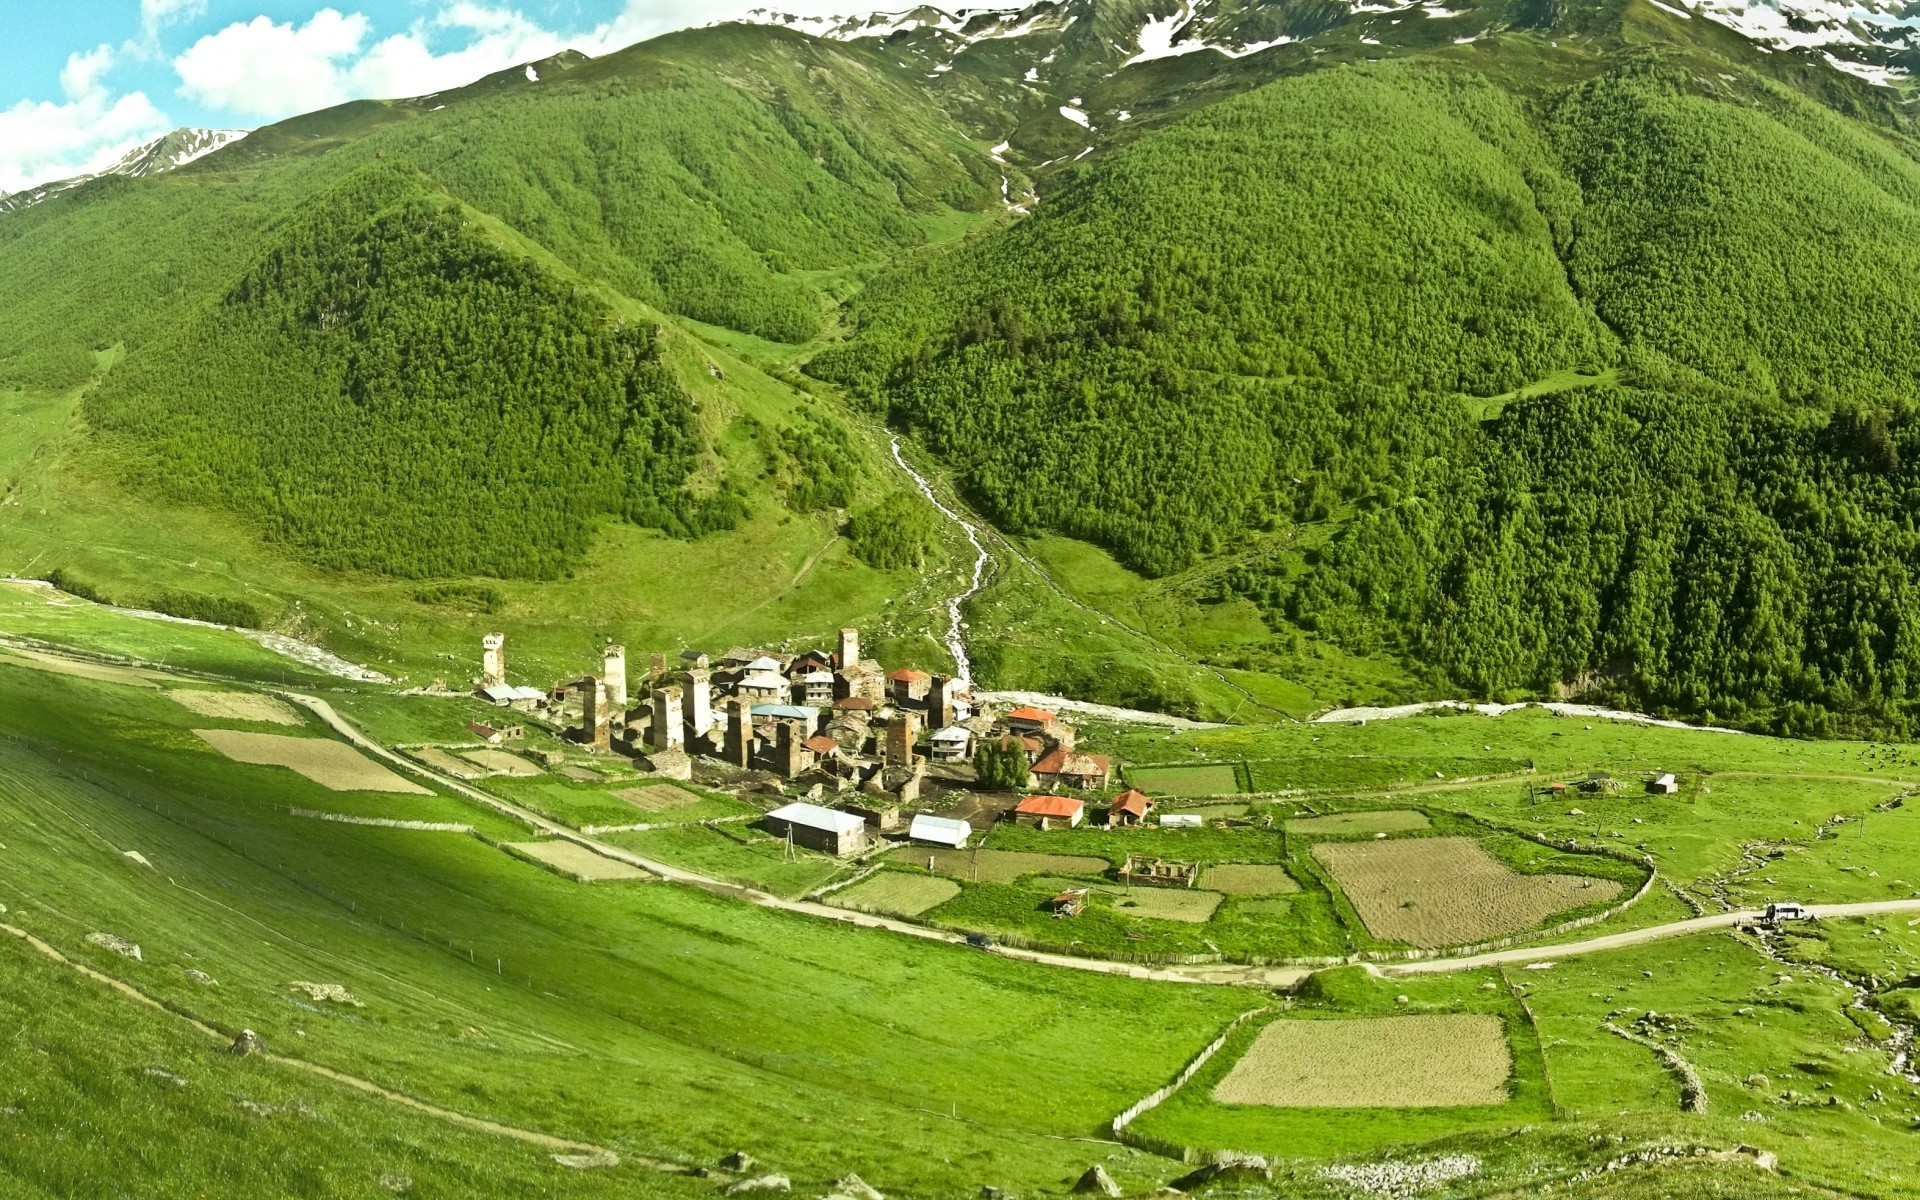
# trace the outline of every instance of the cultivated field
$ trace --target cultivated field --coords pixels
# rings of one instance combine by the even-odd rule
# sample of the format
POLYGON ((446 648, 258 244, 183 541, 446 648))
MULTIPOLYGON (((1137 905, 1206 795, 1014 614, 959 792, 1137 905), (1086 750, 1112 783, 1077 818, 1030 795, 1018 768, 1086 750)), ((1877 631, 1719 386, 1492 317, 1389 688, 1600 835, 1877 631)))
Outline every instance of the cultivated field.
POLYGON ((1362 834, 1406 832, 1430 828, 1430 822, 1426 814, 1413 810, 1382 810, 1382 811, 1339 813, 1290 820, 1285 824, 1289 833, 1310 836, 1340 836, 1362 834))
POLYGON ((1213 1090, 1213 1099, 1228 1104, 1323 1108, 1402 1108, 1505 1104, 1513 1060, 1500 1017, 1484 1014, 1452 1014, 1353 1019, 1280 1019, 1269 1023, 1213 1090))
POLYGON ((627 863, 605 857, 570 841, 557 839, 534 842, 507 843, 506 848, 519 854, 538 861, 582 882, 594 882, 652 878, 648 873, 627 863))
POLYGON ((1621 895, 1622 885, 1611 880, 1577 875, 1519 873, 1489 853, 1477 840, 1465 837, 1430 837, 1376 841, 1319 843, 1312 854, 1327 868, 1375 937, 1430 948, 1467 944, 1525 930, 1556 913, 1621 895))
POLYGON ((370 791, 430 795, 430 790, 408 781, 343 743, 323 738, 310 738, 229 730, 195 729, 194 733, 229 759, 250 764, 287 767, 317 783, 336 791, 370 791))
POLYGON ((1174 796, 1198 796, 1237 793, 1243 790, 1236 769, 1230 764, 1198 764, 1194 765, 1148 766, 1128 768, 1125 777, 1131 785, 1152 794, 1174 796))
POLYGON ((1199 880, 1204 888, 1235 895, 1264 896, 1298 892, 1300 886, 1281 866, 1273 864, 1223 863, 1207 867, 1199 880))
POLYGON ((952 880, 892 871, 882 871, 866 880, 833 894, 828 901, 834 905, 851 909, 909 917, 915 917, 951 899, 961 891, 960 885, 952 880))
POLYGON ((67 659, 20 648, 0 649, 0 662, 46 672, 105 682, 156 689, 162 681, 180 681, 161 672, 67 659))
POLYGON ((300 725, 300 718, 288 705, 274 698, 248 692, 189 689, 170 689, 165 694, 172 700, 198 715, 216 718, 295 726, 300 725))
POLYGON ((463 780, 479 778, 487 773, 485 769, 438 747, 423 747, 407 752, 425 765, 463 780))
POLYGON ((912 846, 893 852, 893 860, 923 866, 940 873, 963 879, 999 883, 1011 882, 1023 875, 1044 872, 1071 874, 1103 875, 1110 866, 1107 860, 1093 857, 984 849, 949 850, 912 846))
POLYGON ((539 766, 527 759, 505 751, 487 749, 461 752, 462 757, 494 773, 516 776, 536 776, 544 773, 539 766))
POLYGON ((1183 889, 1153 888, 1135 888, 1128 892, 1116 894, 1114 904, 1116 911, 1124 916, 1200 924, 1210 920, 1224 898, 1220 892, 1183 889))
POLYGON ((1117 883, 1042 877, 1028 881, 1035 886, 1054 893, 1082 887, 1113 897, 1113 910, 1121 916, 1201 924, 1210 920, 1225 897, 1218 891, 1141 887, 1130 889, 1117 883))
POLYGON ((694 802, 701 798, 682 789, 666 784, 655 784, 612 791, 612 796, 638 809, 648 812, 660 812, 694 802))

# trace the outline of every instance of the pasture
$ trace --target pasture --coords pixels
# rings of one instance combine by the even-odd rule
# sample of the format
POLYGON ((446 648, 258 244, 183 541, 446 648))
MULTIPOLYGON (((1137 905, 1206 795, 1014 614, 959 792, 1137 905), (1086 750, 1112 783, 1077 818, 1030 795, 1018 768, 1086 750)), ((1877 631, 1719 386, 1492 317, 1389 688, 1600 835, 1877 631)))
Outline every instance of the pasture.
POLYGON ((1100 876, 1108 870, 1107 859, 1086 856, 978 848, 957 850, 917 846, 903 846, 890 854, 894 861, 904 864, 927 865, 935 872, 964 880, 993 883, 1010 883, 1022 876, 1044 872, 1100 876))
POLYGON ((1501 1018, 1490 1014, 1460 1013, 1341 1019, 1278 1019, 1267 1024, 1211 1092, 1219 1103, 1299 1108, 1419 1108, 1505 1104, 1513 1059, 1501 1018))
POLYGON ((1131 765, 1124 770, 1128 784, 1152 795, 1170 797, 1189 797, 1231 794, 1244 791, 1240 769, 1230 764, 1131 765))
POLYGON ((959 884, 950 879, 888 870, 883 870, 867 879, 832 893, 828 903, 851 909, 905 917, 917 917, 958 895, 961 889, 959 884))
POLYGON ((1418 837, 1374 841, 1317 843, 1311 853, 1323 864, 1374 937, 1426 949, 1474 943, 1527 930, 1556 914, 1610 901, 1622 895, 1623 885, 1611 879, 1569 874, 1522 874, 1491 854, 1476 840, 1465 837, 1418 837))
POLYGON ((177 688, 166 691, 168 698, 198 715, 220 719, 294 726, 303 724, 302 718, 287 704, 277 699, 251 692, 177 688))
POLYGON ((1310 837, 1335 837, 1407 832, 1428 829, 1432 823, 1426 814, 1417 810, 1395 809, 1391 810, 1355 811, 1294 818, 1287 821, 1285 826, 1289 834, 1310 837))
POLYGON ((335 791, 367 791, 430 796, 432 791, 402 777, 348 745, 328 738, 302 737, 220 729, 196 729, 192 732, 225 757, 237 762, 286 768, 335 791))
POLYGON ((549 867, 562 875, 583 883, 653 878, 647 872, 628 863, 599 854, 573 842, 561 838, 527 842, 503 843, 504 849, 549 867))
POLYGON ((1282 866, 1274 864, 1222 863, 1205 867, 1199 881, 1202 887, 1224 893, 1249 896, 1268 896, 1299 892, 1300 886, 1282 866))

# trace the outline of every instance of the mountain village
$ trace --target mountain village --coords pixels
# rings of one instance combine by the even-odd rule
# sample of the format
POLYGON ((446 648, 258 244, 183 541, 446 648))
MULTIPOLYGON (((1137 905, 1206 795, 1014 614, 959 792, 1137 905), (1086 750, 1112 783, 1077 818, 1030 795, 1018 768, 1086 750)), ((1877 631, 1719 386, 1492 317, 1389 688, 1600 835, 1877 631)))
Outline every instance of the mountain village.
MULTIPOLYGON (((861 654, 859 631, 841 628, 835 648, 784 657, 751 648, 732 648, 718 658, 690 649, 674 660, 654 652, 641 679, 631 680, 625 646, 608 644, 598 672, 542 690, 509 682, 504 634, 485 635, 475 696, 540 722, 592 754, 624 758, 655 779, 697 781, 716 790, 799 798, 766 814, 764 828, 794 845, 836 856, 857 854, 888 840, 964 849, 980 821, 1011 820, 1038 828, 1077 827, 1087 820, 1089 799, 1101 805, 1112 829, 1143 825, 1156 803, 1135 789, 1108 798, 1116 776, 1109 758, 1077 749, 1075 728, 1045 708, 976 703, 969 680, 907 668, 891 670, 861 654), (1025 763, 1024 795, 1009 795, 1005 768, 990 780, 976 766, 995 755, 999 762, 1025 763)), ((524 740, 524 725, 473 725, 482 741, 508 748, 524 740)), ((561 757, 529 746, 519 748, 531 758, 561 757)), ((1191 871, 1169 883, 1192 887, 1191 871)))

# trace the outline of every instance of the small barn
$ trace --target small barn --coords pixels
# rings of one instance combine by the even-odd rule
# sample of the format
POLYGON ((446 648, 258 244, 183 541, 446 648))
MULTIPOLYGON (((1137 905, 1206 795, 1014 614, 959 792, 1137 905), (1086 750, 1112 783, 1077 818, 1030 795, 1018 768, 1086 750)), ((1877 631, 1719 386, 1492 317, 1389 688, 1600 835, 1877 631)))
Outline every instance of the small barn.
POLYGON ((1084 819, 1085 805, 1078 799, 1049 795, 1027 796, 1013 811, 1015 822, 1045 830, 1056 827, 1076 828, 1084 819))
POLYGON ((972 732, 957 724, 935 731, 930 738, 930 757, 935 761, 954 762, 967 760, 971 755, 972 732))
POLYGON ((793 844, 838 857, 860 852, 866 845, 866 821, 860 816, 807 803, 793 803, 767 813, 762 825, 776 837, 789 839, 793 844))
POLYGON ((1053 896, 1049 902, 1054 918, 1069 918, 1079 915, 1084 909, 1090 888, 1078 888, 1064 891, 1053 896))
POLYGON ((964 848, 972 832, 970 823, 963 819, 945 818, 922 813, 914 817, 909 829, 909 838, 916 842, 945 846, 954 849, 964 848))
POLYGON ((1063 786, 1083 790, 1100 790, 1108 786, 1111 773, 1111 761, 1105 756, 1079 753, 1063 745, 1057 745, 1044 753, 1033 765, 1032 772, 1042 786, 1063 786))
POLYGON ((1660 794, 1669 795, 1677 793, 1678 787, 1676 776, 1672 773, 1662 773, 1647 784, 1647 791, 1652 794, 1660 794))
POLYGON ((1144 825, 1157 806, 1155 801, 1137 789, 1129 789, 1113 799, 1109 808, 1108 817, 1108 828, 1123 828, 1144 825))

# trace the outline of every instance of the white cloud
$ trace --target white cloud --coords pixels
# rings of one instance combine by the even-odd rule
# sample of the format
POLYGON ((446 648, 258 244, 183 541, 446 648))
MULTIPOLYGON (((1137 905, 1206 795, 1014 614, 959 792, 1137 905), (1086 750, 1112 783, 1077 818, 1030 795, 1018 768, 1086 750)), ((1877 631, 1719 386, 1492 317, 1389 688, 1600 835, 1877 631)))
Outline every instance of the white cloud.
POLYGON ((185 95, 207 106, 246 116, 277 118, 334 105, 350 98, 342 70, 357 55, 371 25, 363 14, 344 15, 329 7, 315 13, 304 25, 280 24, 263 15, 244 23, 235 23, 202 38, 173 61, 185 95))
MULTIPOLYGON (((723 9, 706 0, 629 0, 619 15, 591 30, 568 35, 545 28, 516 9, 472 0, 453 0, 408 30, 365 45, 373 24, 364 14, 322 8, 304 24, 276 22, 262 15, 202 37, 173 61, 185 96, 238 116, 278 119, 355 99, 418 96, 462 86, 490 74, 571 48, 596 57, 678 28, 740 17, 765 0, 731 0, 723 9), (435 43, 460 41, 458 48, 437 52, 435 43)), ((142 4, 179 9, 198 0, 144 0, 142 4)), ((824 8, 841 0, 802 0, 799 9, 824 8)))
POLYGON ((113 63, 114 51, 105 44, 93 50, 70 55, 61 77, 66 103, 22 101, 0 112, 0 193, 17 191, 43 183, 96 171, 115 162, 130 150, 170 130, 171 122, 141 91, 114 98, 102 84, 102 76, 113 63))
POLYGON ((142 0, 140 5, 143 28, 149 39, 154 38, 162 26, 178 21, 190 20, 203 14, 206 8, 206 0, 142 0))

